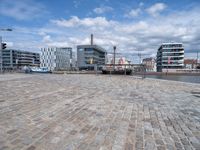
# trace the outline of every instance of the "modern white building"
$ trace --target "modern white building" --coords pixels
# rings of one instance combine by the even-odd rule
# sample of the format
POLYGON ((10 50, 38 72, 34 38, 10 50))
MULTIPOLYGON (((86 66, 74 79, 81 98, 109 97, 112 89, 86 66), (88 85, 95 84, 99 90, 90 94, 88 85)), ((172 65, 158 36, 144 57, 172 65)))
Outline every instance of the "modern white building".
POLYGON ((160 72, 166 72, 171 71, 176 72, 177 69, 183 69, 184 65, 184 48, 182 43, 163 43, 159 48, 157 54, 157 71, 160 72))
POLYGON ((72 69, 73 66, 74 68, 74 60, 72 56, 73 56, 72 52, 72 48, 70 47, 60 47, 62 48, 54 47, 50 47, 48 48, 42 48, 41 51, 41 67, 46 67, 50 70, 53 71, 64 70, 68 70, 72 69))

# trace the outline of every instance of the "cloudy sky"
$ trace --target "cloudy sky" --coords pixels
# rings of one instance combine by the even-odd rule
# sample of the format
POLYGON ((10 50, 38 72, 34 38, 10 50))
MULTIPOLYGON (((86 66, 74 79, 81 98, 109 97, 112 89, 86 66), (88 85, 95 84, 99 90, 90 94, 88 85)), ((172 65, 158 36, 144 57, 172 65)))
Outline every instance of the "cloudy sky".
POLYGON ((144 56, 142 57, 156 56, 157 49, 162 42, 183 42, 185 49, 186 57, 196 57, 196 52, 200 50, 200 0, 164 0, 160 1, 154 0, 59 0, 55 1, 43 0, 0 0, 0 28, 12 28, 13 32, 0 32, 3 37, 3 41, 8 42, 9 48, 12 48, 39 52, 41 47, 54 46, 68 46, 73 47, 75 52, 76 45, 81 44, 89 44, 90 33, 94 33, 94 43, 106 48, 108 52, 112 52, 112 46, 116 44, 118 52, 130 57, 137 56, 138 52, 144 56))

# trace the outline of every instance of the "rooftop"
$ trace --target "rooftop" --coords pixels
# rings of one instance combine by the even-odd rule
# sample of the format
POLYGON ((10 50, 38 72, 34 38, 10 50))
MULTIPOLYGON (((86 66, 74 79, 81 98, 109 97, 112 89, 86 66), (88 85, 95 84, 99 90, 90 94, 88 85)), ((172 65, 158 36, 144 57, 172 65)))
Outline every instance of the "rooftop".
POLYGON ((197 59, 184 59, 184 64, 197 64, 197 59))
POLYGON ((145 58, 141 61, 155 61, 155 58, 149 57, 151 58, 145 58))
POLYGON ((39 54, 39 52, 29 51, 24 50, 12 49, 3 49, 3 51, 15 51, 23 53, 29 53, 34 54, 32 53, 36 54, 39 54))
POLYGON ((170 45, 177 44, 181 44, 182 45, 184 43, 174 42, 165 42, 167 43, 162 43, 162 45, 170 45))
POLYGON ((94 48, 103 52, 106 52, 106 50, 100 46, 96 45, 78 45, 77 48, 94 48))

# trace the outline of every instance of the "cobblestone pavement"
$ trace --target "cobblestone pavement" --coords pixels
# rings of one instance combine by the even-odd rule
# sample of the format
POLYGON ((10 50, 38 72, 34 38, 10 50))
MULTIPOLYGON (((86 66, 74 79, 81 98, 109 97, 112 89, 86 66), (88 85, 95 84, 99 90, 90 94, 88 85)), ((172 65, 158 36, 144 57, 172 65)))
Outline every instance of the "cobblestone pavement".
POLYGON ((83 150, 158 150, 171 150, 175 149, 180 150, 194 150, 192 149, 200 150, 200 85, 167 81, 162 81, 151 79, 142 80, 131 77, 120 76, 86 75, 29 75, 18 74, 14 75, 0 75, 0 150, 8 149, 19 150, 72 150, 76 149, 83 150))

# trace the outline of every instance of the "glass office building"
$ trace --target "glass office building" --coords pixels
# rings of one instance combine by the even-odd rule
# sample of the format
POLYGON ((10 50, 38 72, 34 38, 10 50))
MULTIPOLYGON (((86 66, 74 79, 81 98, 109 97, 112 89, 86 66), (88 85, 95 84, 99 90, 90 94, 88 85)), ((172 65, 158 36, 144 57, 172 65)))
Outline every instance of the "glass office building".
POLYGON ((78 45, 77 48, 77 66, 79 69, 80 70, 95 70, 95 67, 97 67, 97 69, 101 69, 104 64, 105 66, 106 58, 106 50, 99 46, 95 45, 78 45))
POLYGON ((4 49, 3 51, 2 49, 2 53, 3 69, 6 70, 11 70, 20 69, 24 67, 25 66, 39 66, 40 64, 40 54, 38 53, 26 51, 10 49, 4 49))

